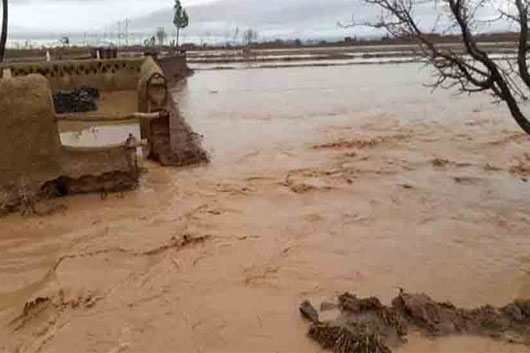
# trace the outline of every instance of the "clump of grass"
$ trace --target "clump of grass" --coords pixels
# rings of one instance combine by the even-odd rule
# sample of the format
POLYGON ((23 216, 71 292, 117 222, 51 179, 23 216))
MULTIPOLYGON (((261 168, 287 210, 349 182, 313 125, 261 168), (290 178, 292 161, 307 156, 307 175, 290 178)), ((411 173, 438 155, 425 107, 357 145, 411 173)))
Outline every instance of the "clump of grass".
POLYGON ((344 325, 337 325, 329 323, 314 323, 309 330, 309 336, 320 344, 324 349, 328 349, 338 353, 391 353, 391 351, 380 336, 377 331, 368 324, 364 323, 348 323, 344 325))

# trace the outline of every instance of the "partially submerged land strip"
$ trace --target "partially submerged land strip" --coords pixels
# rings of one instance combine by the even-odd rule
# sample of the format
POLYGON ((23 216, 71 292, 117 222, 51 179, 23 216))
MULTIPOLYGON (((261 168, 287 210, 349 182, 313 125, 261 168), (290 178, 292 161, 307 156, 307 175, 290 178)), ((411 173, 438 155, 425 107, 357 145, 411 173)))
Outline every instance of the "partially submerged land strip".
POLYGON ((398 296, 392 300, 391 306, 385 306, 375 297, 361 299, 349 293, 338 296, 338 303, 321 303, 320 313, 327 311, 338 309, 337 317, 330 321, 321 321, 317 310, 306 300, 300 307, 301 314, 312 322, 307 334, 325 349, 330 349, 337 353, 390 353, 392 349, 406 342, 410 330, 420 331, 425 336, 433 338, 455 335, 467 335, 484 336, 510 343, 530 345, 530 300, 517 300, 503 307, 497 308, 488 305, 473 309, 458 308, 449 302, 437 302, 425 294, 410 294, 401 290, 398 296))

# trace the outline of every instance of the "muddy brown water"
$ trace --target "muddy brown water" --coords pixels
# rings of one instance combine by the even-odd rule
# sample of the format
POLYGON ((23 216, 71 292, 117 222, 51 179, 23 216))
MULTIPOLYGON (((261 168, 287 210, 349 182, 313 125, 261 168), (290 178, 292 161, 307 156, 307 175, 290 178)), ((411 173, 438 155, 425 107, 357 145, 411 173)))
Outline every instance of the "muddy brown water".
MULTIPOLYGON (((140 128, 138 123, 127 123, 115 124, 111 122, 97 123, 62 121, 59 124, 60 136, 62 144, 66 146, 81 147, 99 147, 107 145, 123 144, 129 136, 129 134, 133 134, 137 139, 140 139, 140 128)), ((98 108, 98 113, 114 115, 119 114, 133 113, 137 111, 137 97, 138 93, 134 90, 117 90, 115 91, 100 91, 100 97, 97 102, 98 108)))
POLYGON ((99 147, 109 145, 123 144, 129 136, 129 134, 133 134, 137 139, 141 139, 139 124, 135 123, 131 124, 126 124, 112 125, 108 124, 104 125, 92 125, 84 123, 79 125, 74 131, 70 125, 66 131, 60 132, 61 143, 66 146, 81 147, 99 147))
MULTIPOLYGON (((361 296, 377 295, 387 304, 402 286, 411 292, 425 292, 438 301, 448 300, 459 306, 474 307, 489 303, 500 307, 516 298, 530 298, 530 183, 530 141, 509 118, 504 107, 491 104, 488 96, 455 96, 445 91, 430 92, 421 85, 429 80, 429 72, 414 64, 400 65, 210 71, 198 72, 173 91, 182 111, 195 130, 204 135, 204 144, 212 154, 212 164, 183 169, 161 168, 151 163, 138 191, 107 196, 85 195, 52 201, 69 208, 46 217, 23 218, 15 214, 0 220, 0 350, 28 352, 67 352, 71 351, 318 352, 320 348, 306 337, 308 323, 299 317, 298 306, 304 298, 317 302, 348 290, 361 296), (25 303, 37 297, 49 298, 51 303, 22 314, 25 303), (183 236, 205 240, 180 246, 183 236)), ((451 337, 433 341, 414 334, 399 352, 522 352, 530 349, 474 337, 451 337)))

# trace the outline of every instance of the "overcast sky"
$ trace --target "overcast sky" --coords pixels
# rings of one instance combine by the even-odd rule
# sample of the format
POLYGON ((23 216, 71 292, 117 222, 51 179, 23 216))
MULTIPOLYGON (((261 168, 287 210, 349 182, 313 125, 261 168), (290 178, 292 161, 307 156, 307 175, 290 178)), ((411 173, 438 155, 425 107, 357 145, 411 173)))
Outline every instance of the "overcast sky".
MULTIPOLYGON (((109 24, 122 20, 127 17, 132 18, 139 17, 172 5, 172 0, 9 0, 10 12, 10 25, 15 30, 25 29, 30 30, 67 31, 86 31, 97 30, 109 24)), ((181 0, 185 7, 203 3, 211 2, 213 0, 181 0)))
MULTIPOLYGON (((190 15, 191 25, 182 33, 186 41, 224 41, 237 26, 242 30, 251 27, 259 31, 261 39, 284 38, 340 37, 348 32, 337 27, 337 21, 347 21, 359 0, 181 0, 190 15)), ((138 42, 153 34, 157 27, 164 26, 171 37, 175 29, 172 24, 172 10, 173 0, 9 0, 10 12, 10 40, 24 43, 25 39, 59 38, 67 35, 75 42, 79 42, 84 33, 90 38, 106 33, 107 37, 118 32, 118 21, 130 20, 129 31, 131 38, 138 42)))
MULTIPOLYGON (((241 30, 252 28, 258 31, 260 39, 271 39, 275 38, 288 39, 335 39, 347 36, 370 36, 375 34, 372 29, 364 28, 346 29, 338 27, 337 22, 347 23, 353 14, 358 22, 374 20, 379 12, 376 8, 363 4, 361 0, 181 0, 190 15, 190 26, 183 33, 183 41, 203 42, 213 42, 228 41, 237 27, 241 30)), ((164 26, 171 37, 175 30, 172 24, 173 0, 10 0, 10 40, 23 42, 27 39, 57 39, 63 36, 69 36, 75 44, 88 38, 91 45, 91 37, 100 44, 104 32, 108 44, 111 33, 115 39, 119 27, 118 21, 130 20, 129 39, 134 43, 139 43, 154 33, 157 27, 164 26)), ((420 24, 430 26, 436 17, 434 13, 440 9, 433 9, 432 5, 426 4, 429 8, 418 8, 416 12, 420 18, 420 24)), ((487 18, 495 16, 486 10, 482 17, 487 18)))

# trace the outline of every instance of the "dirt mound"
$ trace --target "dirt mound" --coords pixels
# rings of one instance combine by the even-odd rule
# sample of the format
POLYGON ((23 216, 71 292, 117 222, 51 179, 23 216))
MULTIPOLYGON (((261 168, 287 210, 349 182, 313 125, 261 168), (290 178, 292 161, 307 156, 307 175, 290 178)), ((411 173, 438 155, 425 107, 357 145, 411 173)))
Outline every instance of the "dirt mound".
POLYGON ((385 306, 376 298, 360 299, 348 293, 338 297, 338 315, 333 321, 321 322, 317 311, 306 301, 299 307, 302 314, 313 322, 307 334, 324 348, 340 353, 364 353, 391 352, 390 347, 395 347, 405 342, 410 327, 429 337, 439 337, 460 334, 487 336, 507 342, 530 345, 530 301, 518 300, 502 308, 488 306, 472 309, 457 308, 451 303, 436 302, 425 294, 411 294, 402 292, 392 302, 392 307, 385 306))

